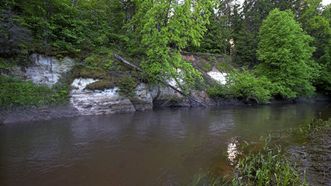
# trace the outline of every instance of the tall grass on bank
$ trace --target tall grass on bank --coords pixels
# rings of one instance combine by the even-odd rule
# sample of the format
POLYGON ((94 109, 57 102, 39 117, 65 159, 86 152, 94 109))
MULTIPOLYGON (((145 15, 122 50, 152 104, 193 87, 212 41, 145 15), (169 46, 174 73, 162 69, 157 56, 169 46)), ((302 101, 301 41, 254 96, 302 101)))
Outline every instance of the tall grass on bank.
POLYGON ((270 142, 271 137, 269 137, 263 141, 263 147, 257 151, 253 151, 249 150, 255 148, 248 144, 243 146, 242 148, 240 157, 238 157, 236 166, 234 168, 232 178, 228 178, 211 176, 199 176, 194 179, 192 185, 199 186, 214 186, 218 185, 245 186, 292 186, 308 185, 300 176, 299 172, 297 171, 295 167, 286 156, 280 146, 274 145, 270 142))
POLYGON ((302 180, 299 173, 294 166, 286 156, 281 147, 270 143, 270 137, 265 140, 263 148, 257 152, 251 152, 239 158, 237 165, 234 171, 235 175, 232 181, 231 185, 238 185, 242 186, 247 185, 256 185, 260 186, 271 185, 279 186, 300 185, 307 185, 304 180, 302 180))
POLYGON ((55 86, 51 88, 46 86, 38 85, 33 84, 31 81, 25 81, 10 77, 0 76, 0 107, 5 108, 16 106, 40 106, 44 105, 64 103, 68 100, 69 90, 67 86, 55 86))
POLYGON ((312 136, 314 136, 318 133, 322 131, 327 128, 331 128, 331 118, 327 120, 324 120, 320 118, 316 119, 313 120, 313 121, 303 125, 300 128, 296 129, 291 129, 290 133, 295 136, 302 139, 306 139, 312 136))

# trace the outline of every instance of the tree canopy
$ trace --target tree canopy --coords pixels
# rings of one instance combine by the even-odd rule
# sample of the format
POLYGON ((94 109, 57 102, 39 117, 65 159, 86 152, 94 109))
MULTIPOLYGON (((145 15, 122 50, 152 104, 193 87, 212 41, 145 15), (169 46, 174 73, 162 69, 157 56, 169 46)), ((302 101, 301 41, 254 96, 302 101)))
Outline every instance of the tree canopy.
POLYGON ((258 72, 264 75, 270 79, 275 85, 275 93, 288 98, 296 97, 300 95, 310 95, 314 90, 312 83, 312 81, 316 75, 317 65, 311 58, 314 50, 310 45, 312 38, 303 31, 298 22, 294 19, 294 15, 288 11, 282 11, 276 9, 271 12, 263 22, 259 34, 260 41, 259 43, 257 52, 258 58, 261 62, 257 67, 258 72))

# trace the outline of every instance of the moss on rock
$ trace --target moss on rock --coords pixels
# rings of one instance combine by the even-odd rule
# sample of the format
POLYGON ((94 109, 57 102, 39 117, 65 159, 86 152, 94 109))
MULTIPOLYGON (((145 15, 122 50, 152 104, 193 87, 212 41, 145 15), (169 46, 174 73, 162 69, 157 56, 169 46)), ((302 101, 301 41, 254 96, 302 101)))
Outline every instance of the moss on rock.
POLYGON ((101 68, 97 68, 81 66, 77 66, 73 68, 72 74, 73 78, 85 78, 102 79, 108 79, 109 77, 109 75, 106 70, 105 70, 101 68))
POLYGON ((90 84, 86 86, 86 89, 91 90, 102 90, 114 88, 116 85, 116 80, 112 79, 103 79, 105 80, 101 80, 90 84))

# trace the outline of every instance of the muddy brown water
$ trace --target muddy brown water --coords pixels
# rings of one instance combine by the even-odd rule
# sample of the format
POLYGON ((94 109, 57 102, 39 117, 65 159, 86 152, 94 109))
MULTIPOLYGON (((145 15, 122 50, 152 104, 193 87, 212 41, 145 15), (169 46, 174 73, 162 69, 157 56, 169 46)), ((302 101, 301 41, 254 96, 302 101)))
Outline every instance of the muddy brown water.
POLYGON ((137 113, 100 116, 76 117, 76 118, 14 124, 0 126, 0 186, 13 185, 35 186, 42 185, 52 186, 65 185, 94 186, 112 185, 116 186, 147 185, 188 185, 194 176, 215 169, 221 174, 225 174, 228 166, 236 155, 236 151, 239 144, 238 139, 249 141, 257 140, 261 136, 270 133, 277 134, 289 128, 295 128, 311 120, 318 115, 325 118, 331 117, 331 104, 299 105, 258 106, 236 107, 208 109, 168 109, 137 113))

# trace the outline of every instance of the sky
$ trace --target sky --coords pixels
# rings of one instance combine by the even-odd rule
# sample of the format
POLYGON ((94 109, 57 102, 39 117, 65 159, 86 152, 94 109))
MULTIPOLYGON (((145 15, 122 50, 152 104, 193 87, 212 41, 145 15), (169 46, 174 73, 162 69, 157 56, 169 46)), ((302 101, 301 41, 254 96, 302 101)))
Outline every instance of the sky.
POLYGON ((327 5, 331 3, 331 0, 324 0, 322 1, 323 5, 327 5))

